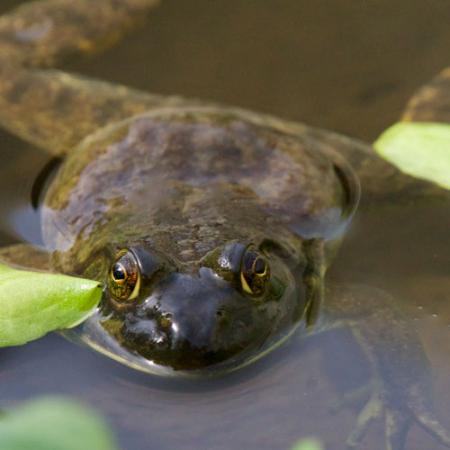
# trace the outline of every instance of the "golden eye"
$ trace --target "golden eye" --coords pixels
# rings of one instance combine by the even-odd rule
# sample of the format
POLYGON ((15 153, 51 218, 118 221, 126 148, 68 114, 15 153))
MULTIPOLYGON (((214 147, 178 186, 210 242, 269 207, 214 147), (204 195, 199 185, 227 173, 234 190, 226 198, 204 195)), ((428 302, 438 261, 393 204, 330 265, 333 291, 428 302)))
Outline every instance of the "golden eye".
POLYGON ((140 287, 141 277, 138 263, 133 253, 127 250, 119 252, 113 265, 111 266, 109 278, 109 289, 114 298, 119 301, 130 301, 136 299, 139 293, 140 287))
POLYGON ((252 295, 261 295, 264 291, 266 284, 270 277, 270 268, 268 263, 264 258, 254 251, 250 250, 244 254, 241 265, 240 280, 243 291, 252 295))

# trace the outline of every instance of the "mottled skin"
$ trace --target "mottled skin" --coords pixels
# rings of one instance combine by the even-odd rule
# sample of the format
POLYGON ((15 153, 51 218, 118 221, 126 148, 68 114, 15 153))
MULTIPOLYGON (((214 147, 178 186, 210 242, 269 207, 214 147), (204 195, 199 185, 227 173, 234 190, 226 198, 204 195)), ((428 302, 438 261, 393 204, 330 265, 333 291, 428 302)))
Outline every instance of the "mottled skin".
MULTIPOLYGON (((372 418, 384 417, 387 449, 401 450, 413 419, 449 448, 450 436, 432 415, 429 364, 417 336, 394 308, 394 300, 382 291, 363 286, 332 286, 323 279, 358 204, 360 179, 365 199, 383 201, 383 197, 441 196, 437 187, 407 177, 377 157, 368 145, 327 132, 247 111, 177 98, 163 97, 47 69, 69 53, 92 53, 112 44, 155 4, 155 0, 76 0, 46 0, 26 4, 0 19, 0 122, 3 127, 53 155, 68 155, 45 195, 41 212, 46 251, 22 245, 2 250, 1 259, 20 266, 50 270, 95 278, 105 284, 105 294, 98 311, 77 330, 80 339, 102 352, 137 369, 159 374, 216 374, 235 369, 258 358, 287 338, 299 326, 309 333, 344 325, 350 327, 374 368, 371 398, 358 417, 357 426, 349 438, 348 446, 357 448, 372 418), (122 285, 124 266, 132 276, 122 285)), ((405 118, 448 121, 448 71, 411 104, 405 118)))

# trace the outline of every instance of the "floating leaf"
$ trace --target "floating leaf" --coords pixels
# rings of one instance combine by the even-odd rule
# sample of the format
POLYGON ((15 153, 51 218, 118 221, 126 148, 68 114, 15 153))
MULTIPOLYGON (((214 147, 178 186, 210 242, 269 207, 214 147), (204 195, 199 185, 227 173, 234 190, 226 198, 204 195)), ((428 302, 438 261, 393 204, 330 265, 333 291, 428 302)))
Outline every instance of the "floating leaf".
POLYGON ((318 440, 313 438, 309 438, 307 439, 303 439, 299 441, 293 446, 291 450, 323 450, 322 446, 318 440))
POLYGON ((450 189, 450 125, 441 123, 400 122, 385 130, 374 144, 376 151, 384 158, 406 173, 413 176, 434 182, 445 188, 450 189))
POLYGON ((0 265, 0 347, 24 344, 29 341, 36 339, 51 331, 59 329, 70 328, 80 323, 89 316, 100 300, 101 296, 101 290, 97 282, 89 280, 62 275, 27 271, 14 269, 4 265, 0 265))
POLYGON ((75 402, 58 398, 49 397, 33 401, 1 416, 0 425, 0 449, 11 450, 78 450, 82 449, 97 450, 116 450, 117 448, 105 423, 99 416, 89 409, 75 402))

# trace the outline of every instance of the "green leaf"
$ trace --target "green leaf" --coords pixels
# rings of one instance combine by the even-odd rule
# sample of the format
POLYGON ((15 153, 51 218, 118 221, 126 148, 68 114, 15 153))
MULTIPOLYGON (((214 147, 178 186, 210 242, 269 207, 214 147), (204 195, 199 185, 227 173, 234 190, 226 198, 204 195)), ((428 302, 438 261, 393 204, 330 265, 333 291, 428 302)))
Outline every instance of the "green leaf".
POLYGON ((1 417, 0 424, 0 448, 7 450, 78 450, 82 449, 97 450, 116 450, 117 448, 105 423, 100 417, 89 409, 78 403, 58 398, 49 397, 33 401, 12 411, 1 417))
POLYGON ((323 450, 321 443, 317 440, 313 438, 309 438, 307 439, 303 439, 299 441, 293 446, 291 450, 323 450))
POLYGON ((0 265, 0 347, 24 344, 29 341, 36 339, 53 330, 68 328, 78 325, 90 315, 101 299, 101 290, 97 282, 89 280, 62 275, 27 271, 14 269, 4 265, 0 265))
POLYGON ((400 122, 385 130, 374 144, 376 151, 384 158, 406 173, 413 176, 434 182, 445 188, 450 189, 450 125, 441 123, 426 123, 400 122))

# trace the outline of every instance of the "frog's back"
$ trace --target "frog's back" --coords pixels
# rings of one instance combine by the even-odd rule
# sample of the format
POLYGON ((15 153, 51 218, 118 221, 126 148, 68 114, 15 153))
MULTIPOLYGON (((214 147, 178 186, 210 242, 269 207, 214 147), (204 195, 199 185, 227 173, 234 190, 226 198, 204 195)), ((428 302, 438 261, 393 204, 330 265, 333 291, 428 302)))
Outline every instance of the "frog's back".
MULTIPOLYGON (((157 213, 173 195, 174 189, 195 191, 197 196, 206 196, 219 189, 230 203, 254 203, 303 238, 332 235, 345 222, 355 205, 356 182, 349 168, 338 157, 330 158, 330 150, 308 134, 289 134, 279 129, 267 119, 240 111, 208 108, 179 108, 159 110, 132 118, 104 129, 84 141, 65 163, 48 193, 44 212, 46 241, 51 248, 60 249, 72 245, 77 236, 88 233, 100 222, 113 220, 124 213, 129 217, 146 213, 149 221, 156 220, 157 213)), ((185 201, 179 211, 189 209, 189 201, 185 201)))

